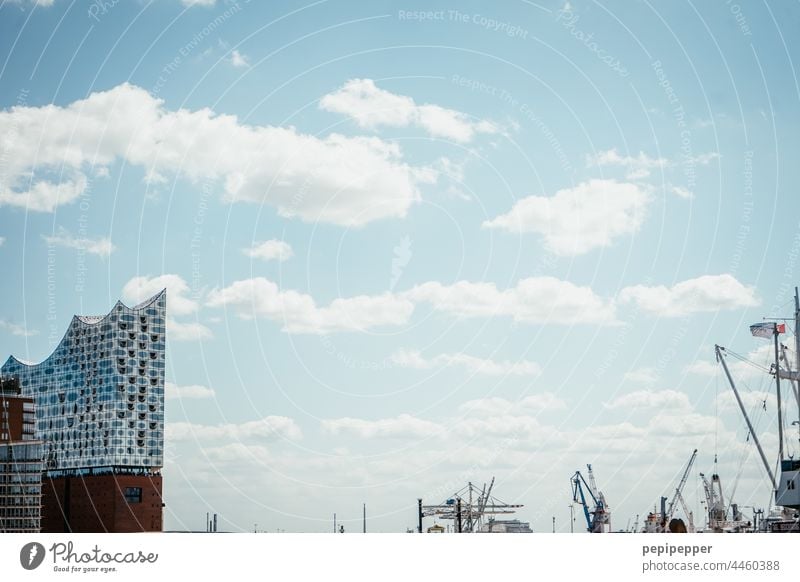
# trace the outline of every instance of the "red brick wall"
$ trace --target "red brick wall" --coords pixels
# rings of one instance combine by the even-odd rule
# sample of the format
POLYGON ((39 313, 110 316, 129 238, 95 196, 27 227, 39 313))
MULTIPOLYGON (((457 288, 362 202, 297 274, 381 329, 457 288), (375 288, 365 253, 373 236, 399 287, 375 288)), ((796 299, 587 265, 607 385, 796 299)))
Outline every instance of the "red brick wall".
POLYGON ((0 396, 0 413, 5 412, 9 413, 7 419, 0 417, 0 433, 9 433, 9 440, 13 442, 23 440, 23 405, 26 403, 32 403, 33 399, 14 396, 10 397, 6 396, 0 396))
POLYGON ((113 532, 118 533, 162 531, 162 476, 120 475, 109 474, 77 477, 44 478, 42 485, 43 500, 42 515, 42 533, 70 532, 90 533, 113 532), (142 500, 138 503, 127 503, 124 490, 129 487, 138 487, 142 489, 142 500))

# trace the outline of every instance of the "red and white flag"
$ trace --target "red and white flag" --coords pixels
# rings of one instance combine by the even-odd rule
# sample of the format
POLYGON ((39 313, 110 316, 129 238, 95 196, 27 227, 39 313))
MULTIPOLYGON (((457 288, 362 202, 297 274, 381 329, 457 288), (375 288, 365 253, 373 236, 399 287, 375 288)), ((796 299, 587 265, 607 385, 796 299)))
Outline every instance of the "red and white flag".
POLYGON ((751 334, 756 337, 769 338, 776 334, 785 333, 785 323, 778 324, 771 322, 752 324, 750 327, 751 334))

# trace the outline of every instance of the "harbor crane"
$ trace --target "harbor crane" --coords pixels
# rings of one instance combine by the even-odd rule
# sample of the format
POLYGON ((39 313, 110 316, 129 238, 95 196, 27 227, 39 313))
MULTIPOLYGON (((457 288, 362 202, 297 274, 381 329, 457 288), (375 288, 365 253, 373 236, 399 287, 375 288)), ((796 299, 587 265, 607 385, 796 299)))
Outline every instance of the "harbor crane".
POLYGON ((470 481, 465 487, 455 493, 443 503, 436 505, 423 505, 419 499, 419 524, 418 531, 422 533, 422 518, 432 516, 444 520, 450 520, 454 522, 453 529, 456 533, 474 533, 480 531, 485 519, 491 520, 490 516, 516 513, 517 509, 525 507, 521 504, 510 504, 500 501, 492 495, 495 480, 493 476, 490 483, 479 488, 470 481))
POLYGON ((610 512, 603 494, 598 490, 591 464, 587 464, 587 470, 588 482, 579 470, 571 478, 573 501, 580 504, 583 508, 587 526, 587 531, 591 533, 610 533, 610 512), (590 500, 593 505, 593 510, 589 507, 590 500))
POLYGON ((685 502, 682 496, 682 492, 687 481, 692 467, 697 456, 697 449, 694 449, 680 480, 666 512, 662 517, 662 530, 668 527, 673 517, 676 508, 676 504, 680 503, 687 518, 692 526, 692 517, 686 508, 685 502))

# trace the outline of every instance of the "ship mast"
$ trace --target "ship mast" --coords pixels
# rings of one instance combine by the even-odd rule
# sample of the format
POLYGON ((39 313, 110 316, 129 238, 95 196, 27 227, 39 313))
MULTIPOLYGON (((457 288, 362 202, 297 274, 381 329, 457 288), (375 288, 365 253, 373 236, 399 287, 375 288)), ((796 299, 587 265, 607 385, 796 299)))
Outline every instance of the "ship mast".
MULTIPOLYGON (((798 288, 796 285, 795 290, 795 325, 794 329, 795 341, 795 374, 800 373, 800 296, 798 293, 798 288)), ((800 382, 795 375, 794 385, 796 398, 798 406, 798 422, 799 440, 800 438, 800 382)), ((787 368, 789 366, 787 360, 787 368)))
POLYGON ((774 330, 773 334, 774 340, 775 364, 775 375, 777 402, 778 437, 779 441, 779 458, 782 462, 784 458, 784 439, 783 430, 782 407, 782 403, 780 383, 779 362, 779 332, 777 324, 773 324, 774 330))

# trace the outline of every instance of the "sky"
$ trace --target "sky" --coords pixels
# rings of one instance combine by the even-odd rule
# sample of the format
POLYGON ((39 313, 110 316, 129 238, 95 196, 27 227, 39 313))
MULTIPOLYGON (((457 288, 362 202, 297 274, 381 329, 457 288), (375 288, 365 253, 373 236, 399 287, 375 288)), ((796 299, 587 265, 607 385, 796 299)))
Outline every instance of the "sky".
MULTIPOLYGON (((468 482, 494 482, 497 499, 526 506, 515 515, 539 531, 570 530, 570 476, 590 463, 612 511, 612 529, 630 528, 673 490, 694 448, 699 452, 684 495, 698 525, 703 522, 701 473, 719 472, 725 494, 745 508, 769 506, 770 486, 713 351, 716 343, 768 367, 769 342, 751 336, 747 326, 766 317, 791 317, 800 254, 799 125, 800 6, 796 3, 560 1, 455 2, 263 2, 199 0, 108 2, 5 0, 0 3, 0 251, 5 278, 0 293, 0 352, 39 362, 58 344, 73 314, 104 314, 120 299, 130 305, 168 288, 168 319, 165 488, 165 530, 204 530, 207 512, 218 514, 221 531, 331 532, 334 514, 347 531, 360 531, 364 503, 369 531, 403 531, 416 525, 416 499, 439 504, 468 482)), ((731 368, 770 460, 778 460, 775 384, 762 370, 731 358, 731 368)), ((797 403, 790 395, 784 402, 788 454, 798 454, 797 403)), ((794 361, 793 322, 784 340, 794 361)))

